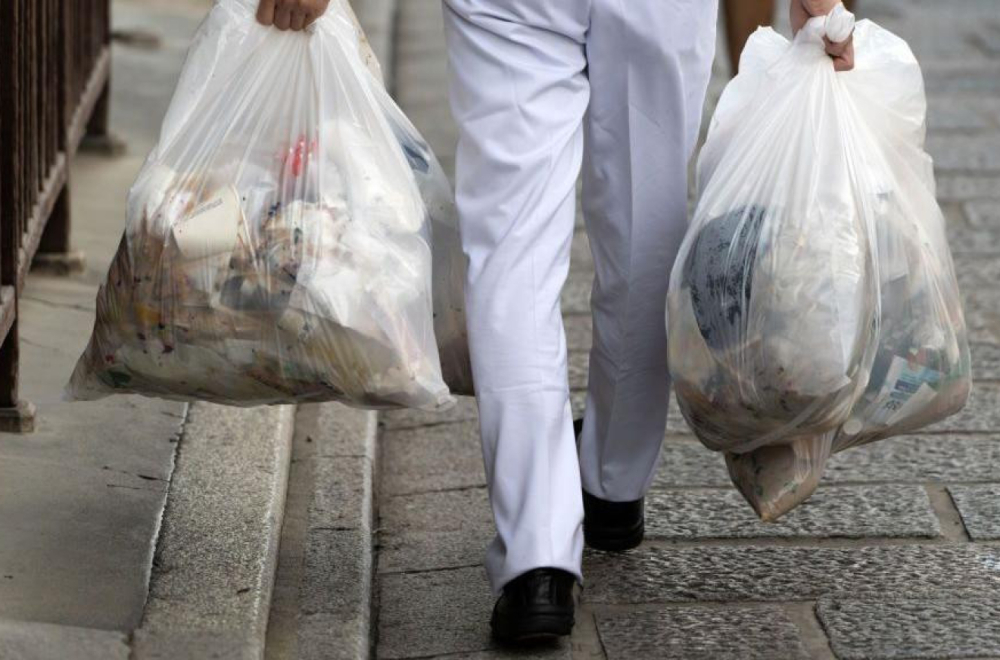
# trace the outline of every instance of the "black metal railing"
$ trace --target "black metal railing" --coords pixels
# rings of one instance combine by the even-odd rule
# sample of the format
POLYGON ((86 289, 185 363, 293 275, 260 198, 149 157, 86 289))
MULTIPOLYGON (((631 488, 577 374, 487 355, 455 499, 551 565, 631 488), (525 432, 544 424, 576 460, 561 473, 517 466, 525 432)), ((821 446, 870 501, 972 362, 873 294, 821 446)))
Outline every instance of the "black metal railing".
POLYGON ((0 431, 30 431, 33 427, 33 407, 18 398, 19 356, 18 325, 18 297, 35 256, 57 258, 70 252, 69 162, 86 132, 106 133, 110 60, 110 0, 0 0, 0 342, 0 431))

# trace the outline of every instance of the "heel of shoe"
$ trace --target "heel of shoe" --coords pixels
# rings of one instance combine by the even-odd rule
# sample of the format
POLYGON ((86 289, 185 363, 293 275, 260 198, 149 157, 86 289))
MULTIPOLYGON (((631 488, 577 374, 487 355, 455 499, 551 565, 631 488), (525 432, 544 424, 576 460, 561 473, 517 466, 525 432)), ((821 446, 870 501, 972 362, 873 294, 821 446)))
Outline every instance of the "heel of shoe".
POLYGON ((641 544, 644 538, 644 521, 635 527, 628 530, 617 529, 613 530, 590 530, 584 525, 584 540, 586 545, 592 549, 609 552, 620 552, 636 548, 641 544))
POLYGON ((493 636, 497 641, 505 644, 522 645, 542 642, 570 635, 575 623, 574 614, 527 614, 514 621, 510 621, 508 626, 500 626, 496 620, 491 625, 493 636))

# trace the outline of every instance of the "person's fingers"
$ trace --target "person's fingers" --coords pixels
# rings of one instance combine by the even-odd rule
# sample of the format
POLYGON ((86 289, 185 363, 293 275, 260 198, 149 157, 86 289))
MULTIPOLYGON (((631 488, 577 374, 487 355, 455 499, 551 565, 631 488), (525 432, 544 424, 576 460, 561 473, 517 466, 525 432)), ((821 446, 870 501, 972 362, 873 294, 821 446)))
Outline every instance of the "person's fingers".
POLYGON ((852 43, 848 42, 848 47, 844 50, 843 54, 838 57, 834 58, 834 67, 835 71, 849 71, 853 69, 855 64, 854 57, 854 49, 852 43))
POLYGON ((325 13, 329 4, 329 0, 312 0, 312 2, 308 4, 305 13, 306 16, 305 27, 309 27, 325 13))
POLYGON ((837 71, 844 71, 851 70, 854 66, 854 58, 853 35, 846 40, 838 43, 832 42, 828 39, 824 37, 825 46, 827 54, 834 60, 834 69, 837 71))
POLYGON ((307 13, 314 14, 317 18, 325 12, 329 4, 329 0, 303 0, 304 9, 307 13))
POLYGON ((263 25, 268 26, 273 25, 275 10, 275 0, 260 0, 257 12, 257 21, 263 25))
POLYGON ((301 31, 305 26, 306 16, 305 12, 300 10, 292 12, 290 22, 290 28, 295 31, 301 31))
POLYGON ((853 35, 843 42, 833 42, 824 36, 825 49, 828 54, 833 57, 840 57, 853 45, 853 35))
POLYGON ((841 0, 791 0, 794 2, 799 2, 810 16, 826 16, 841 0))
POLYGON ((286 4, 279 5, 275 12, 273 25, 280 30, 288 30, 290 26, 292 11, 290 5, 286 4))

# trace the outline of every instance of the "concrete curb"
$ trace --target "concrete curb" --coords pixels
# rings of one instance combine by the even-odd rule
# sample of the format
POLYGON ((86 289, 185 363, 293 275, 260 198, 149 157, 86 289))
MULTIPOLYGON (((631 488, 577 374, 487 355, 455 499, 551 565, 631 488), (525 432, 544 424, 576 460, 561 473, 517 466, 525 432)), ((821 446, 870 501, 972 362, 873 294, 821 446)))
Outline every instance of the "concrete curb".
POLYGON ((180 444, 152 569, 149 597, 141 624, 134 637, 132 660, 225 658, 262 659, 287 486, 295 407, 289 406, 242 409, 197 402, 191 406, 180 444))
POLYGON ((301 406, 296 417, 292 467, 267 644, 267 659, 297 658, 303 660, 366 660, 371 657, 371 625, 374 560, 373 537, 375 517, 375 494, 377 419, 375 413, 332 403, 301 406))
MULTIPOLYGON (((266 647, 268 660, 368 660, 374 656, 374 602, 376 498, 377 493, 378 419, 374 411, 359 410, 335 403, 300 405, 296 419, 288 497, 266 647)), ((397 0, 349 0, 380 64, 386 88, 392 89, 393 59, 392 47, 397 0)))

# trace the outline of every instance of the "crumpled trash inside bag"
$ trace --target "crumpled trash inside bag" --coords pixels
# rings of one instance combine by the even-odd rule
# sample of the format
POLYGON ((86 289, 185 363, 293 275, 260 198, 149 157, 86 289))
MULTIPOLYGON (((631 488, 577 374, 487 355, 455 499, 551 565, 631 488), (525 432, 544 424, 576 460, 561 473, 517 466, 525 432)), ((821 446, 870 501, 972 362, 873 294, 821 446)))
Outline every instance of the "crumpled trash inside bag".
MULTIPOLYGON (((454 402, 442 377, 435 336, 432 294, 431 214, 398 131, 400 113, 382 86, 377 67, 349 10, 339 1, 305 33, 284 33, 255 23, 256 0, 217 0, 194 40, 157 144, 130 191, 125 235, 98 296, 94 333, 67 386, 71 398, 92 399, 116 393, 134 393, 185 400, 200 399, 239 406, 334 400, 360 406, 440 409, 454 402)), ((450 197, 447 181, 438 170, 429 174, 446 206, 450 197)), ((409 139, 423 142, 407 123, 409 139)))
MULTIPOLYGON (((822 42, 828 22, 821 17, 810 20, 791 44, 770 29, 757 30, 746 46, 738 75, 724 90, 698 163, 700 200, 671 277, 667 316, 671 373, 682 412, 703 445, 724 453, 733 482, 764 521, 776 519, 807 498, 817 487, 829 456, 843 449, 921 428, 957 412, 965 403, 971 386, 967 334, 942 215, 935 199, 932 165, 923 148, 926 105, 919 66, 905 42, 867 20, 856 24, 856 70, 835 74, 822 42)), ((845 19, 841 14, 834 23, 842 33, 845 19)))
POLYGON ((412 170, 430 218, 432 235, 434 325, 443 377, 453 395, 475 396, 465 313, 464 291, 467 268, 467 260, 462 250, 457 213, 452 192, 442 168, 430 148, 398 107, 385 108, 412 170))

